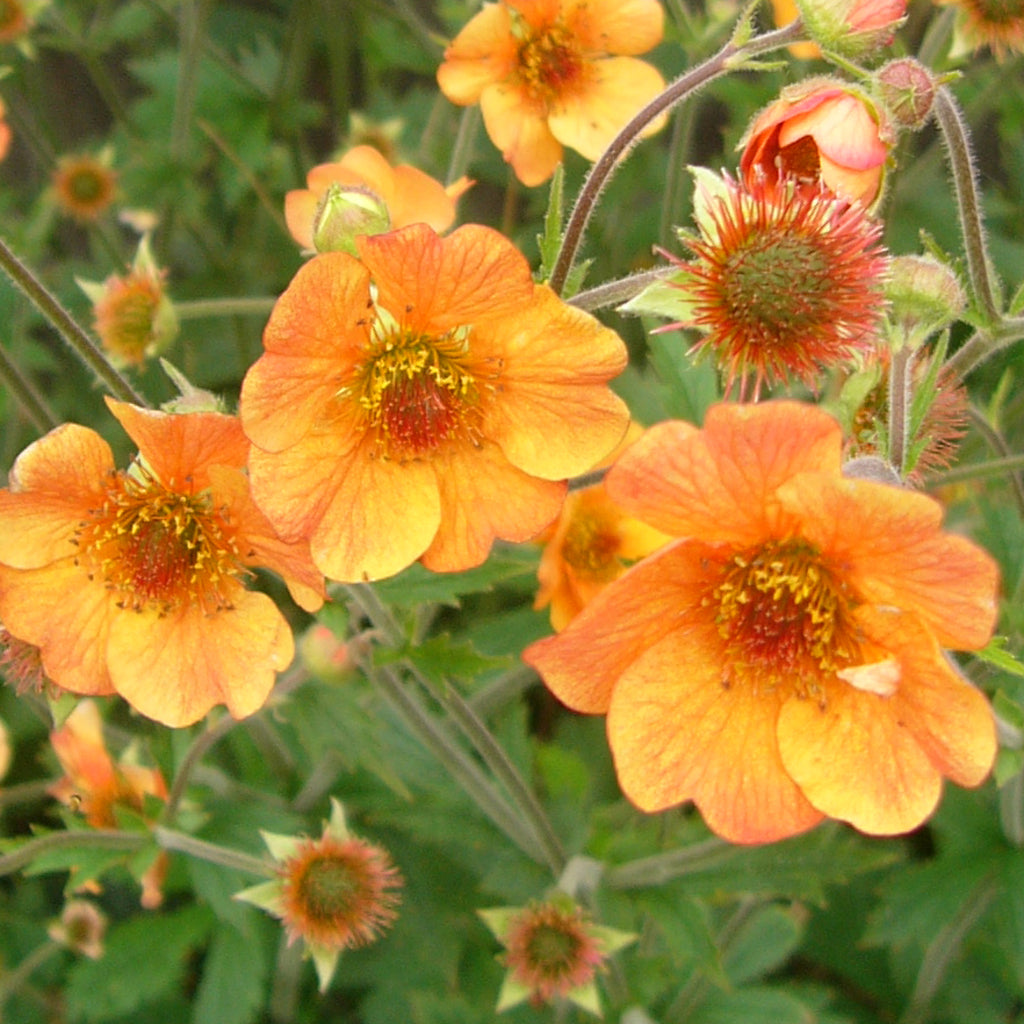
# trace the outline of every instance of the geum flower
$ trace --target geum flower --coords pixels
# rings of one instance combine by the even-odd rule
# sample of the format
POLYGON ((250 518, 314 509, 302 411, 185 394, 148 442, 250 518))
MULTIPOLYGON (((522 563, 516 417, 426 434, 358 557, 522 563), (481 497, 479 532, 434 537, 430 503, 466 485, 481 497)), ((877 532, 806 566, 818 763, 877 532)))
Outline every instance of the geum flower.
POLYGON ((44 673, 64 690, 97 696, 117 692, 144 715, 170 726, 190 725, 222 702, 236 718, 253 713, 266 701, 276 673, 288 666, 294 653, 290 628, 271 598, 244 586, 256 567, 279 572, 298 603, 311 612, 322 604, 323 583, 302 543, 282 543, 250 498, 244 468, 249 446, 236 418, 218 413, 166 414, 108 400, 109 408, 140 449, 128 471, 116 472, 110 447, 95 431, 70 423, 57 428, 22 452, 11 471, 11 487, 0 492, 0 618, 12 635, 40 648, 44 673))
POLYGON ((392 166, 374 146, 360 145, 349 150, 339 160, 318 165, 307 173, 307 189, 290 190, 285 197, 285 216, 289 231, 304 249, 314 249, 314 227, 326 195, 332 185, 348 189, 363 189, 380 200, 386 210, 390 228, 397 229, 416 223, 426 223, 440 233, 453 225, 456 214, 455 202, 472 184, 464 177, 447 187, 412 165, 392 166))
MULTIPOLYGON (((141 816, 145 812, 147 796, 166 801, 168 793, 162 773, 157 769, 140 765, 130 747, 115 764, 107 748, 103 734, 103 725, 98 706, 91 700, 83 700, 72 711, 62 726, 51 733, 51 743, 64 774, 47 792, 83 816, 90 827, 97 829, 114 829, 119 827, 118 812, 129 811, 141 816)), ((161 888, 168 868, 167 855, 161 852, 141 875, 143 907, 154 908, 162 902, 161 888)))
POLYGON ((739 380, 741 397, 752 394, 756 400, 764 384, 773 385, 792 375, 813 389, 824 371, 838 367, 859 353, 874 349, 886 307, 884 288, 890 262, 880 242, 881 225, 871 220, 861 205, 837 198, 824 188, 802 189, 790 178, 771 185, 759 176, 745 186, 696 168, 695 218, 700 235, 680 231, 680 238, 696 258, 687 262, 665 253, 680 270, 669 281, 682 292, 681 301, 689 306, 687 318, 671 326, 695 327, 705 333, 690 352, 711 352, 725 373, 727 391, 739 380))
POLYGON ((761 178, 771 184, 786 178, 795 179, 806 188, 817 191, 820 183, 839 196, 871 207, 881 194, 885 164, 891 142, 891 131, 877 108, 857 89, 831 78, 811 78, 784 89, 778 99, 756 115, 741 143, 740 171, 745 184, 753 188, 761 178))
POLYGON ((626 349, 617 335, 532 281, 526 259, 497 232, 471 224, 442 239, 423 224, 400 231, 357 239, 361 261, 339 252, 316 256, 303 266, 274 308, 264 335, 265 353, 245 375, 240 404, 242 423, 253 444, 250 468, 254 498, 283 537, 310 540, 314 562, 332 579, 357 582, 392 575, 419 558, 432 571, 457 571, 482 563, 496 537, 514 541, 528 540, 555 519, 566 493, 565 479, 588 470, 623 437, 629 412, 606 384, 626 363, 626 349))
POLYGON ((786 402, 711 407, 703 430, 676 421, 658 425, 620 459, 605 481, 610 494, 625 510, 679 539, 638 564, 595 599, 562 634, 536 642, 524 654, 559 699, 578 712, 604 714, 617 774, 625 794, 643 811, 658 811, 692 799, 713 831, 732 841, 757 844, 805 831, 827 815, 871 834, 901 834, 919 825, 937 805, 943 776, 968 787, 981 784, 997 751, 993 715, 983 695, 961 677, 941 648, 973 650, 988 642, 996 618, 997 571, 989 556, 967 540, 941 531, 941 507, 926 496, 871 481, 844 478, 840 468, 841 432, 835 420, 817 408, 786 402))
MULTIPOLYGON (((524 185, 539 185, 551 177, 567 146, 596 161, 617 133, 666 86, 661 75, 652 65, 634 58, 656 47, 663 37, 663 11, 657 0, 504 0, 484 6, 450 44, 437 74, 440 89, 454 104, 480 104, 487 133, 524 185)), ((662 116, 644 129, 645 136, 659 130, 666 121, 662 116)))
POLYGON ((52 191, 57 205, 60 210, 82 224, 97 222, 113 203, 117 194, 117 173, 111 168, 112 153, 105 149, 98 158, 88 154, 66 155, 60 158, 52 175, 52 191))

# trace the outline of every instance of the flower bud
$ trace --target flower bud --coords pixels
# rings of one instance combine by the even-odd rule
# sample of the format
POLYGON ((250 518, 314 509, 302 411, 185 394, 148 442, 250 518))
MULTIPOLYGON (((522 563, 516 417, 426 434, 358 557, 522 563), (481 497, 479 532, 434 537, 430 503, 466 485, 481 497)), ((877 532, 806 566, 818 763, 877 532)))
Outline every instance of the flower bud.
POLYGON ((888 63, 877 72, 875 78, 881 98, 894 123, 899 127, 914 130, 920 130, 929 119, 938 83, 930 70, 912 58, 903 58, 888 63))
POLYGON ((916 348, 930 336, 958 318, 966 306, 966 297, 957 275, 947 266, 931 256, 910 256, 895 257, 892 261, 886 292, 891 304, 890 322, 898 333, 894 341, 916 348))
POLYGON ((901 25, 906 13, 906 0, 796 0, 800 13, 812 38, 826 49, 851 57, 861 56, 890 43, 897 28, 901 25))
POLYGON ((332 182, 320 201, 314 217, 313 228, 313 246, 319 252, 341 251, 357 256, 355 241, 356 236, 379 234, 390 230, 391 222, 388 208, 383 199, 370 189, 362 186, 342 186, 332 182))

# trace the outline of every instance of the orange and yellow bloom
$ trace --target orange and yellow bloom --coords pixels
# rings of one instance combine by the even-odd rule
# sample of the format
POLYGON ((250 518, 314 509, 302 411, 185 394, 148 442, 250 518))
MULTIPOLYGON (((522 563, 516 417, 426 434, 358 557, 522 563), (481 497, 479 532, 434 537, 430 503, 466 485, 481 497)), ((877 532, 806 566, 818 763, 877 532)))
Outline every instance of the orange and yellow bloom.
POLYGON ((898 834, 918 826, 936 807, 944 776, 966 787, 981 784, 992 765, 997 747, 993 715, 984 696, 960 676, 941 648, 976 650, 989 641, 996 618, 997 568, 988 556, 969 541, 942 531, 939 504, 918 493, 841 475, 841 429, 818 408, 787 402, 753 406, 721 405, 709 409, 704 429, 673 421, 654 428, 615 465, 605 483, 611 495, 627 512, 680 539, 639 563, 599 596, 563 633, 533 644, 524 654, 558 698, 579 712, 606 714, 610 746, 623 792, 641 809, 654 812, 692 799, 714 832, 738 843, 766 842, 804 831, 825 817, 841 819, 870 834, 898 834))
POLYGON ((43 670, 58 686, 75 693, 97 695, 117 692, 144 715, 170 726, 191 724, 222 702, 236 718, 255 712, 267 698, 275 675, 293 659, 292 631, 271 598, 244 586, 254 567, 268 568, 282 574, 298 604, 313 611, 322 603, 323 583, 302 543, 283 544, 250 499, 244 468, 249 447, 236 418, 218 413, 166 414, 107 400, 111 409, 140 452, 128 471, 116 472, 110 447, 95 431, 70 423, 56 429, 21 453, 12 470, 10 488, 0 491, 0 618, 13 636, 40 648, 43 670))
POLYGON ((416 223, 425 223, 438 232, 446 231, 456 220, 456 201, 471 184, 465 177, 447 187, 411 165, 392 166, 378 150, 368 145, 360 145, 348 151, 338 161, 317 165, 307 173, 307 188, 289 191, 285 198, 285 217, 291 235, 305 249, 314 249, 314 226, 322 203, 331 185, 365 190, 381 201, 386 209, 390 228, 397 229, 416 223))
POLYGON ((877 108, 854 88, 832 79, 809 79, 784 90, 780 98, 756 115, 743 140, 740 168, 744 182, 750 186, 762 178, 772 185, 784 177, 790 177, 814 190, 821 184, 841 197, 871 206, 880 195, 892 133, 877 108))
MULTIPOLYGON (((539 185, 551 177, 567 146, 595 161, 622 128, 665 88, 663 77, 653 66, 635 57, 654 48, 663 38, 663 11, 657 0, 503 0, 486 4, 449 45, 437 76, 441 91, 453 102, 462 105, 480 104, 487 133, 524 185, 539 185)), ((649 125, 644 134, 658 130, 664 123, 663 117, 649 125)))
POLYGON ((399 231, 357 239, 361 261, 339 252, 316 256, 302 267, 273 310, 264 335, 265 352, 243 381, 240 409, 244 428, 253 444, 250 467, 254 498, 283 538, 309 539, 315 564, 330 578, 343 581, 371 580, 394 574, 418 559, 435 571, 458 571, 483 562, 495 538, 523 542, 553 521, 566 494, 566 478, 588 470, 620 441, 628 424, 628 410, 606 385, 626 364, 626 350, 618 336, 532 280, 526 260, 507 240, 492 230, 471 224, 442 239, 424 224, 399 231))
POLYGON ((85 224, 97 221, 113 203, 117 193, 117 175, 110 165, 110 154, 105 152, 99 158, 86 154, 65 156, 60 159, 52 176, 52 186, 57 205, 63 212, 79 222, 85 224))

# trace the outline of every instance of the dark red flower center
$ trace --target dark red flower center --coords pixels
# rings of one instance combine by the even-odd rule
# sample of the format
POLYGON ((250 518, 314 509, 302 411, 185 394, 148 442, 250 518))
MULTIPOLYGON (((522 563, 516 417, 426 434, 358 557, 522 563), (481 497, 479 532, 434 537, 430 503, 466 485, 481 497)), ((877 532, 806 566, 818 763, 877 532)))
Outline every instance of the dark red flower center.
POLYGON ((528 35, 521 43, 518 50, 519 75, 528 95, 536 102, 546 105, 556 100, 578 84, 584 72, 585 62, 572 33, 562 25, 555 24, 528 35))

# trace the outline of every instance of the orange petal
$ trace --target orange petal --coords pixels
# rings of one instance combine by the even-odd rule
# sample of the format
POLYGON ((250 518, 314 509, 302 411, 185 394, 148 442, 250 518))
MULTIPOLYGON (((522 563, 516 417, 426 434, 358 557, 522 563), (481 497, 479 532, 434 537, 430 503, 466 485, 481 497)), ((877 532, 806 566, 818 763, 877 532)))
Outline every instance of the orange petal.
POLYGON ((440 492, 441 520, 437 534, 420 561, 433 571, 459 571, 479 565, 486 560, 495 537, 518 543, 534 536, 557 516, 566 492, 565 484, 539 480, 516 469, 493 443, 483 442, 479 448, 460 449, 448 458, 437 458, 433 463, 440 492))
POLYGON ((832 562, 843 566, 846 579, 862 601, 916 612, 929 624, 941 646, 957 649, 978 649, 990 639, 997 616, 998 568, 989 556, 968 540, 941 530, 942 507, 924 495, 864 480, 826 479, 815 475, 791 480, 777 491, 780 503, 801 518, 800 534, 825 553, 832 562))
POLYGON ((535 289, 533 301, 516 316, 488 324, 472 341, 474 356, 504 360, 500 394, 487 411, 485 433, 499 444, 511 462, 528 473, 549 479, 560 479, 588 471, 622 439, 629 422, 627 406, 606 387, 608 380, 625 368, 627 353, 620 337, 588 315, 565 304, 543 285, 535 289))
POLYGON ((455 199, 437 180, 414 167, 406 165, 400 165, 394 168, 395 186, 394 198, 387 202, 392 228, 396 229, 415 223, 425 223, 438 232, 446 231, 454 222, 456 214, 455 199))
MULTIPOLYGON (((620 130, 648 103, 665 89, 664 77, 651 65, 631 57, 612 57, 593 61, 588 68, 588 72, 578 90, 564 92, 553 105, 547 119, 548 128, 558 142, 575 150, 591 161, 597 160, 620 130)), ((645 127, 641 135, 647 136, 660 130, 667 121, 666 115, 661 115, 645 127)))
POLYGON ((240 719, 258 710, 266 702, 276 674, 289 666, 294 653, 291 631, 273 601, 264 594, 239 589, 232 609, 205 615, 195 607, 165 616, 157 611, 127 612, 115 618, 111 625, 109 651, 111 678, 118 693, 144 715, 173 728, 198 722, 214 705, 225 703, 233 716, 240 719))
POLYGON ((237 417, 213 412, 176 414, 141 408, 107 398, 107 405, 137 446, 149 467, 165 486, 183 488, 188 480, 198 491, 208 486, 210 466, 232 466, 240 469, 245 466, 249 445, 237 417))
POLYGON ((314 249, 313 228, 314 220, 319 204, 319 196, 309 189, 289 190, 285 196, 284 209, 285 221, 291 236, 305 249, 314 249))
POLYGON ((512 34, 511 19, 504 3, 488 4, 469 21, 445 52, 445 59, 437 71, 437 80, 442 93, 455 104, 465 105, 477 103, 487 86, 504 80, 511 74, 516 64, 516 42, 512 34))
POLYGON ((134 614, 117 608, 118 595, 106 589, 101 580, 90 580, 84 569, 75 565, 71 557, 41 568, 21 571, 0 567, 0 620, 15 637, 40 647, 45 674, 65 690, 86 695, 105 695, 114 692, 107 668, 107 640, 111 618, 134 614))
POLYGON ((842 436, 837 421, 816 407, 789 402, 769 402, 756 405, 719 404, 708 410, 703 432, 686 424, 664 423, 652 428, 620 458, 604 482, 611 497, 624 511, 672 536, 698 536, 707 542, 753 543, 792 523, 791 515, 783 522, 772 492, 793 475, 813 469, 838 476, 842 436))
POLYGON ((601 53, 625 55, 639 55, 652 49, 663 40, 663 6, 656 0, 563 0, 561 5, 565 24, 583 49, 601 53))
POLYGON ((700 603, 706 591, 714 550, 702 544, 687 543, 672 545, 642 561, 598 595, 561 634, 532 643, 523 653, 523 660, 537 670, 556 697, 573 710, 588 713, 605 713, 608 709, 617 680, 645 650, 673 631, 692 628, 695 621, 703 621, 700 603))
POLYGON ((19 455, 11 471, 11 489, 0 490, 0 519, 4 523, 0 535, 0 563, 16 568, 31 569, 69 555, 73 549, 71 545, 77 526, 102 499, 104 480, 113 467, 112 453, 106 442, 92 430, 73 424, 64 424, 32 444, 19 455))
POLYGON ((812 807, 784 769, 776 740, 776 722, 781 701, 778 689, 758 692, 748 684, 723 685, 722 664, 729 658, 715 624, 705 615, 705 621, 688 630, 676 630, 643 653, 623 674, 615 686, 608 715, 608 735, 619 780, 625 794, 642 810, 655 812, 691 799, 698 805, 709 827, 722 837, 741 844, 769 842, 802 832, 816 824, 823 815, 812 807))
POLYGON ((534 288, 528 263, 519 251, 497 231, 478 225, 466 225, 444 238, 422 223, 397 231, 357 239, 357 247, 378 288, 378 303, 414 330, 436 335, 454 327, 472 325, 486 317, 512 316, 530 301, 534 288))
POLYGON ((554 173, 563 156, 562 144, 557 140, 548 124, 545 110, 512 83, 487 86, 480 98, 481 110, 488 135, 522 183, 532 187, 546 182, 554 173))
POLYGON ((887 149, 879 137, 879 127, 861 98, 841 90, 839 94, 832 96, 802 113, 789 117, 781 127, 778 144, 784 147, 806 135, 811 135, 822 154, 839 165, 854 170, 866 170, 879 167, 886 161, 887 149))
POLYGON ((102 720, 97 706, 92 700, 83 700, 72 710, 62 727, 52 732, 50 736, 51 743, 62 769, 72 786, 88 792, 100 790, 114 790, 116 786, 114 766, 106 747, 102 731, 102 720))

